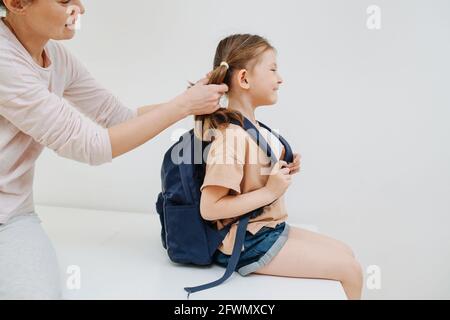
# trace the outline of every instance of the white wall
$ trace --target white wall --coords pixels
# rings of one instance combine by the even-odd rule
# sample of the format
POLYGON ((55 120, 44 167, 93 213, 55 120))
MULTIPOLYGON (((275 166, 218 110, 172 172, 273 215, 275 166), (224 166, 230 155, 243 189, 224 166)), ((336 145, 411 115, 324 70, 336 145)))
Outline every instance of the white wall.
MULTIPOLYGON (((349 243, 364 266, 379 265, 382 272, 382 290, 364 290, 365 299, 398 298, 450 298, 450 236, 448 230, 450 222, 450 131, 447 125, 449 119, 450 43, 450 2, 445 0, 425 1, 316 0, 312 1, 284 0, 278 1, 256 0, 239 1, 191 0, 138 1, 97 0, 84 2, 87 10, 76 38, 66 44, 88 67, 101 83, 110 89, 132 108, 167 100, 184 90, 187 80, 196 80, 210 70, 217 41, 231 33, 248 32, 266 36, 279 51, 279 69, 285 81, 278 104, 258 111, 259 119, 279 129, 302 156, 302 170, 287 193, 287 204, 291 221, 317 224, 321 231, 349 243), (373 3, 381 7, 381 30, 368 30, 366 8, 373 3)), ((177 128, 191 128, 191 118, 170 128, 152 141, 104 166, 92 167, 62 158, 47 150, 38 161, 35 182, 36 203, 90 208, 135 211, 153 213, 156 196, 160 188, 159 172, 163 153, 171 145, 170 134, 177 128)))

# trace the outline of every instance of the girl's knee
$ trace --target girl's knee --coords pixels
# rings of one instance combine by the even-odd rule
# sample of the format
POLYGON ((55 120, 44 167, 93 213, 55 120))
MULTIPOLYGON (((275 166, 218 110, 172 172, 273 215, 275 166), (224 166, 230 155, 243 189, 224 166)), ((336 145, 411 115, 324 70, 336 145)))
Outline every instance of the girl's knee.
POLYGON ((348 277, 351 282, 358 283, 362 283, 363 281, 363 270, 361 264, 355 259, 353 258, 349 260, 348 265, 348 277))
POLYGON ((342 241, 338 240, 337 240, 339 244, 343 249, 346 252, 352 257, 355 258, 355 254, 353 250, 349 245, 342 241))
POLYGON ((348 257, 350 258, 345 259, 340 267, 340 280, 345 282, 358 284, 363 282, 363 270, 361 265, 356 259, 352 258, 348 257))

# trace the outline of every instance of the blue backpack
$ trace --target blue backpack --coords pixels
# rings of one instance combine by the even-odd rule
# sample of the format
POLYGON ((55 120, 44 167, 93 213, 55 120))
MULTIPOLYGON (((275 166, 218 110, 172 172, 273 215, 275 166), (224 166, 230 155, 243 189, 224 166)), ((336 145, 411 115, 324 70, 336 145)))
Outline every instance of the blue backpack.
MULTIPOLYGON (((219 230, 209 221, 203 219, 200 213, 200 203, 201 193, 200 188, 204 180, 206 164, 203 160, 203 156, 208 154, 211 143, 199 140, 192 129, 180 137, 179 141, 172 145, 165 154, 161 170, 162 191, 157 198, 156 207, 161 223, 161 238, 163 246, 167 251, 169 258, 175 263, 199 265, 204 266, 212 264, 214 254, 229 231, 231 224, 219 230)), ((263 208, 259 208, 240 217, 232 254, 224 274, 220 279, 200 286, 184 288, 189 294, 217 286, 227 280, 233 273, 239 260, 249 219, 257 216, 262 213, 263 208)), ((271 160, 272 165, 278 161, 267 142, 260 134, 252 122, 245 118, 243 126, 237 121, 232 121, 232 123, 243 127, 250 135, 268 156, 271 160)), ((259 121, 258 124, 274 134, 281 142, 285 149, 284 161, 289 163, 293 161, 293 154, 291 148, 285 139, 259 121)))

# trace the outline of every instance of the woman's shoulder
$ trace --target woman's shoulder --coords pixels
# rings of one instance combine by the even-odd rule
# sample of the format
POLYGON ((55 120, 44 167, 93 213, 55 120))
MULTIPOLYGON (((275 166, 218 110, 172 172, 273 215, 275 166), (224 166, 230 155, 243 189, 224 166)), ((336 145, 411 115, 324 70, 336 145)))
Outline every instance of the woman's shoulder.
MULTIPOLYGON (((22 65, 27 65, 28 61, 26 58, 26 53, 25 49, 21 49, 18 44, 16 44, 10 39, 0 35, 0 40, 1 44, 0 49, 0 65, 3 69, 10 68, 9 72, 13 72, 18 66, 22 65)), ((7 75, 6 73, 2 72, 2 76, 3 74, 7 75)))

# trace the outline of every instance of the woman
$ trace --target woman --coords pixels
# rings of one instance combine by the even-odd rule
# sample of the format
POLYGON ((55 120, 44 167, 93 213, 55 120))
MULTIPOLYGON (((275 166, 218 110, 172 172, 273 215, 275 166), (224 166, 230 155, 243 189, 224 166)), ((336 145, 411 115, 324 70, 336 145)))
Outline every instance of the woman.
POLYGON ((99 85, 83 66, 57 41, 74 37, 74 25, 77 13, 84 14, 84 8, 79 0, 66 1, 56 0, 0 0, 0 6, 6 9, 6 16, 0 20, 0 299, 56 299, 61 297, 59 273, 55 252, 34 211, 32 187, 33 182, 34 164, 44 147, 54 150, 58 155, 92 165, 98 165, 110 162, 115 158, 143 144, 171 125, 189 115, 210 114, 218 109, 220 96, 228 89, 226 85, 207 85, 207 78, 201 80, 193 87, 166 103, 142 107, 134 111, 125 107, 110 93, 99 85), (92 123, 74 111, 73 106, 97 123, 92 123))

